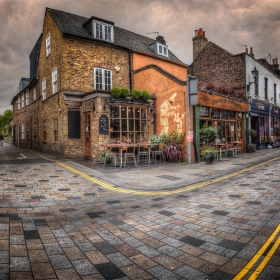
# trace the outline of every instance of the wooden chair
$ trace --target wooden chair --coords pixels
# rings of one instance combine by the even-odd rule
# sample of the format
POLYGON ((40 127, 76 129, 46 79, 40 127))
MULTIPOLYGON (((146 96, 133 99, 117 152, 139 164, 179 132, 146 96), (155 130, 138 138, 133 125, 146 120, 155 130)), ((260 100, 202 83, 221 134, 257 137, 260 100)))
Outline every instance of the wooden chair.
POLYGON ((158 150, 155 150, 152 152, 153 158, 155 162, 156 165, 156 158, 159 154, 160 158, 161 159, 164 161, 165 164, 165 160, 163 150, 163 143, 159 143, 158 150))
POLYGON ((231 144, 228 144, 228 142, 226 143, 227 149, 227 153, 230 152, 232 153, 232 157, 234 157, 236 152, 236 147, 231 144))
POLYGON ((242 153, 242 142, 239 142, 236 148, 236 151, 237 155, 242 153))

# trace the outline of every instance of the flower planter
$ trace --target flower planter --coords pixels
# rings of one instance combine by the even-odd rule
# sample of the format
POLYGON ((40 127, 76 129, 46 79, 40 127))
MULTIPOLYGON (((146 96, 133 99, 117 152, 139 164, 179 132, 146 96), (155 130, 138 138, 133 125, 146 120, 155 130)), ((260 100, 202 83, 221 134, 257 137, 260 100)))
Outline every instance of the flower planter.
POLYGON ((252 153, 256 152, 256 144, 249 143, 247 146, 247 151, 248 153, 252 153))
POLYGON ((207 164, 213 164, 215 158, 215 154, 211 152, 209 153, 206 152, 204 155, 205 160, 207 164))

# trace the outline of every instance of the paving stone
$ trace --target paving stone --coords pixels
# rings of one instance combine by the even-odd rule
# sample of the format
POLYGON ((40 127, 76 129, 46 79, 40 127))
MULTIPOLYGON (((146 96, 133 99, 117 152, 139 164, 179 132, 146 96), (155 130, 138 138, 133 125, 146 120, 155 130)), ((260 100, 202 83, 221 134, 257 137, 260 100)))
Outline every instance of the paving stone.
POLYGON ((152 267, 157 266, 157 263, 145 256, 141 254, 140 254, 133 256, 129 257, 130 261, 131 260, 140 267, 145 270, 152 267))
POLYGON ((184 254, 185 253, 175 248, 168 245, 164 245, 166 246, 163 246, 157 249, 159 251, 171 257, 175 258, 179 256, 184 254))
POLYGON ((96 243, 95 246, 101 253, 105 255, 117 252, 117 250, 112 246, 108 243, 107 242, 104 242, 100 243, 96 243))
POLYGON ((60 237, 56 239, 61 247, 63 248, 70 247, 74 247, 75 245, 75 244, 70 237, 60 237))
POLYGON ((27 253, 29 253, 29 258, 31 263, 40 262, 49 262, 48 256, 47 255, 45 251, 46 250, 31 250, 27 253))
POLYGON ((0 264, 3 264, 7 263, 5 264, 9 263, 9 251, 0 251, 0 264))
POLYGON ((24 238, 27 239, 40 239, 40 236, 37 230, 24 230, 24 238))
POLYGON ((155 261, 164 267, 170 270, 173 270, 177 268, 182 265, 183 265, 183 263, 176 260, 166 255, 162 254, 163 255, 158 256, 153 259, 155 261))
POLYGON ((231 274, 226 273, 222 271, 218 270, 207 278, 209 280, 231 280, 233 279, 233 275, 231 274))
POLYGON ((224 240, 220 242, 219 245, 230 249, 236 250, 238 251, 242 249, 246 244, 238 242, 237 242, 230 240, 224 240))
POLYGON ((257 252, 260 249, 255 247, 250 246, 246 246, 244 247, 240 250, 239 251, 236 255, 237 258, 241 258, 246 260, 250 260, 257 252))
POLYGON ((108 262, 109 263, 96 264, 95 267, 104 278, 109 280, 110 279, 119 279, 123 277, 126 277, 126 274, 116 266, 112 263, 108 262))
POLYGON ((163 280, 173 280, 180 279, 180 276, 179 276, 172 272, 162 266, 158 265, 159 266, 153 267, 147 270, 147 272, 154 276, 156 279, 163 280))
POLYGON ((63 255, 64 253, 62 249, 58 243, 53 243, 55 244, 44 244, 44 247, 46 251, 47 255, 51 256, 52 255, 63 255))
POLYGON ((183 254, 175 259, 194 268, 197 269, 202 266, 206 264, 207 263, 206 261, 196 257, 187 253, 183 254))
POLYGON ((207 263, 203 266, 199 268, 199 270, 208 275, 211 275, 212 274, 220 268, 220 266, 210 262, 207 263))
POLYGON ((10 238, 10 244, 14 244, 14 245, 18 244, 18 245, 22 244, 26 244, 25 243, 24 235, 11 235, 10 238))
MULTIPOLYGON (((31 272, 25 272, 21 271, 19 272, 11 272, 10 274, 10 278, 5 278, 7 279, 14 280, 32 280, 34 279, 31 272)), ((2 278, 1 273, 0 271, 0 275, 1 279, 0 277, 1 280, 6 279, 4 278, 2 278)))
POLYGON ((67 269, 55 270, 55 272, 59 280, 79 280, 81 279, 80 276, 79 276, 74 268, 70 269, 67 269))
POLYGON ((183 277, 186 277, 187 274, 188 279, 206 279, 208 275, 198 270, 196 270, 189 266, 185 265, 182 266, 174 270, 174 272, 183 277))
POLYGON ((34 279, 56 279, 56 276, 54 271, 50 263, 33 263, 32 266, 32 272, 34 276, 34 279))
POLYGON ((30 271, 30 265, 28 257, 11 257, 10 260, 10 271, 30 271))
POLYGON ((161 254, 162 254, 162 253, 156 250, 149 246, 145 245, 143 246, 137 247, 137 250, 146 256, 150 258, 153 258, 161 254))
POLYGON ((193 246, 198 247, 205 243, 206 242, 200 239, 196 238, 195 238, 191 236, 186 236, 184 237, 179 239, 179 241, 189 244, 193 246))
POLYGON ((56 269, 58 269, 71 268, 72 266, 68 259, 65 255, 49 255, 49 258, 53 268, 56 269))
POLYGON ((127 238, 123 238, 124 243, 125 242, 132 247, 137 248, 137 247, 145 245, 146 244, 137 239, 133 237, 129 237, 127 238))
POLYGON ((106 255, 107 258, 118 267, 122 267, 127 266, 133 263, 123 255, 122 254, 118 252, 119 253, 115 253, 106 255))
POLYGON ((173 238, 169 237, 165 238, 160 240, 168 245, 173 246, 171 247, 177 248, 184 245, 186 243, 177 240, 173 238))
POLYGON ((94 265, 95 267, 98 264, 106 263, 110 261, 100 252, 96 250, 97 251, 85 252, 85 254, 87 257, 94 265))
POLYGON ((233 257, 235 258, 230 259, 227 263, 220 268, 220 270, 229 274, 235 275, 246 265, 248 261, 237 258, 233 257))
POLYGON ((130 279, 139 280, 148 280, 153 278, 154 277, 136 265, 131 265, 126 267, 121 268, 121 269, 130 279))
POLYGON ((98 273, 97 269, 95 268, 89 260, 85 259, 83 260, 76 260, 72 261, 72 263, 75 269, 78 273, 78 274, 82 276, 86 275, 90 275, 93 274, 98 273))

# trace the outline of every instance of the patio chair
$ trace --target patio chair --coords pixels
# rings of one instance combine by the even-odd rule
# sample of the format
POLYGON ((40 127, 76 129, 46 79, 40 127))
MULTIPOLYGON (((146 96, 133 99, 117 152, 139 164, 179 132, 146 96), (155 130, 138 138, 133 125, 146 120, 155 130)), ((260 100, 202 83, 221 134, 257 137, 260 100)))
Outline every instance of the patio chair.
POLYGON ((141 156, 142 156, 144 160, 144 162, 148 163, 149 152, 149 148, 148 145, 142 144, 143 145, 139 144, 138 146, 137 161, 139 165, 139 162, 141 156))
POLYGON ((110 149, 109 147, 105 146, 105 152, 104 161, 104 165, 102 166, 105 166, 108 161, 109 157, 112 161, 114 158, 115 168, 117 164, 117 160, 119 156, 119 151, 118 147, 116 151, 116 148, 110 149))
POLYGON ((124 146, 120 149, 122 149, 122 154, 124 158, 124 162, 123 167, 129 166, 127 164, 129 158, 133 158, 135 163, 135 167, 137 167, 137 163, 135 153, 135 145, 131 146, 124 146))
POLYGON ((155 164, 156 164, 156 159, 159 154, 160 160, 161 158, 164 162, 165 164, 165 160, 163 150, 163 143, 159 143, 158 148, 158 150, 154 150, 152 153, 155 164))

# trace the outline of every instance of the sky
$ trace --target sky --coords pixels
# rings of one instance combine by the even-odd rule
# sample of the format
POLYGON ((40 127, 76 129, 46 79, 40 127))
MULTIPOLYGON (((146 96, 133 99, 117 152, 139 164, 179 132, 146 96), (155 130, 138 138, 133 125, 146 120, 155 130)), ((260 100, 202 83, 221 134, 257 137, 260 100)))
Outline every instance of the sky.
POLYGON ((29 55, 42 31, 46 7, 64 11, 86 17, 94 16, 112 21, 120 27, 151 38, 155 39, 158 33, 164 37, 169 48, 181 61, 187 64, 192 64, 192 40, 196 29, 203 28, 206 38, 233 54, 245 52, 245 44, 248 48, 252 47, 256 58, 265 58, 269 61, 276 57, 280 57, 280 9, 279 0, 140 0, 4 0, 0 0, 0 24, 1 28, 0 37, 0 116, 7 109, 12 109, 11 103, 12 99, 17 93, 17 87, 22 77, 29 78, 29 55))

